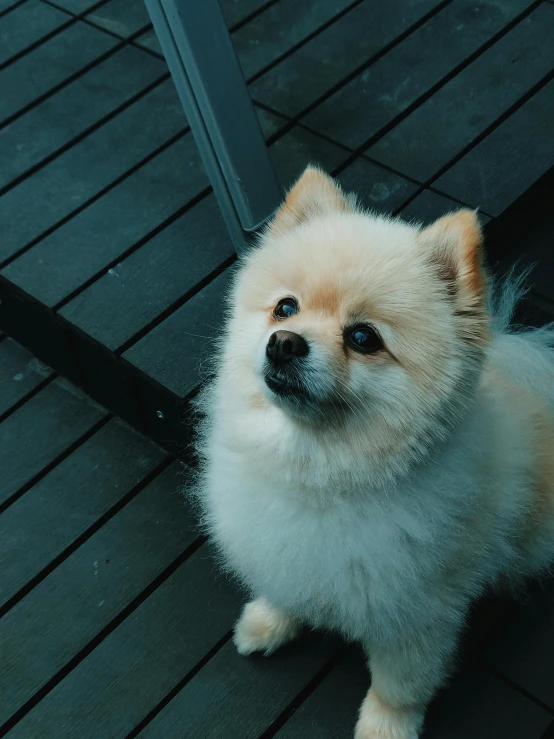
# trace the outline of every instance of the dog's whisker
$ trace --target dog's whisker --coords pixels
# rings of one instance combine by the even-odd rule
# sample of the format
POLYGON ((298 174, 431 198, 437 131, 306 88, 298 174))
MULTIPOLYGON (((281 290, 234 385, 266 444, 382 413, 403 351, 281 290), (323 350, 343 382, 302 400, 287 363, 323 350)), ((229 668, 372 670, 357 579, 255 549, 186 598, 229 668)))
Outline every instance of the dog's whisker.
POLYGON ((211 343, 215 343, 218 339, 209 336, 197 334, 185 331, 180 331, 181 334, 197 338, 202 338, 207 340, 211 343))

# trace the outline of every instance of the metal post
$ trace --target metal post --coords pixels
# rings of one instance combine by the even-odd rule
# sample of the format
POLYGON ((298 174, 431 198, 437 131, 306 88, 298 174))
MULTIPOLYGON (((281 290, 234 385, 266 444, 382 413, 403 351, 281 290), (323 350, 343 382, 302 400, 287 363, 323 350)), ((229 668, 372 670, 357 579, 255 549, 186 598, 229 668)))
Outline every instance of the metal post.
POLYGON ((235 248, 239 254, 247 248, 248 234, 254 232, 271 216, 280 203, 282 196, 259 124, 217 0, 145 0, 154 27, 228 229, 235 248))

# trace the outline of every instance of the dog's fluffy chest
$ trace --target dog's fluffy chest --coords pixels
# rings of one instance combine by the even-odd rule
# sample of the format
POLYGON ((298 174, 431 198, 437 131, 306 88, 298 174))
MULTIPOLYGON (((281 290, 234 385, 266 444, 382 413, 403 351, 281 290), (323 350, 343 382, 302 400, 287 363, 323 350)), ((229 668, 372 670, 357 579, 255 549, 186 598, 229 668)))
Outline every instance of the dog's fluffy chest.
POLYGON ((428 526, 413 513, 402 509, 394 511, 367 501, 351 500, 339 495, 333 504, 316 506, 307 501, 305 491, 283 490, 266 480, 249 477, 241 467, 227 458, 214 466, 205 492, 210 529, 232 570, 238 573, 256 595, 264 595, 280 608, 295 614, 311 624, 337 628, 351 636, 361 638, 367 629, 369 614, 373 624, 399 618, 404 609, 413 609, 423 580, 439 566, 432 545, 433 536, 428 526))

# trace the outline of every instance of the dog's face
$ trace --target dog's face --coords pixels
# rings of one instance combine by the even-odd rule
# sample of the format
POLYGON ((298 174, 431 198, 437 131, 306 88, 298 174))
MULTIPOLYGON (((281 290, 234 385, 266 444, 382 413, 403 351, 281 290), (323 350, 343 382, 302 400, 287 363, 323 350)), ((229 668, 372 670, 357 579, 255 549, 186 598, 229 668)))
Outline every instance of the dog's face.
POLYGON ((262 239, 261 246, 252 252, 239 275, 232 299, 227 354, 251 403, 280 409, 292 422, 316 425, 349 424, 379 433, 384 446, 395 444, 395 434, 412 435, 435 421, 439 423, 470 394, 487 340, 488 321, 485 309, 485 280, 481 265, 481 234, 474 214, 465 210, 444 218, 425 230, 394 220, 372 216, 357 209, 332 180, 318 170, 309 168, 291 191, 262 239))

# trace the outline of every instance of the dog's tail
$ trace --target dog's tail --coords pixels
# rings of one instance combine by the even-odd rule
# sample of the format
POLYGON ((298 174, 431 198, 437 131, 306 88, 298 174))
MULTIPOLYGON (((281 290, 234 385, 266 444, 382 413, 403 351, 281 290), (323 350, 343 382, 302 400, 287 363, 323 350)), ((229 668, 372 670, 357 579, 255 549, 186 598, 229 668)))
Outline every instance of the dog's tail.
POLYGON ((517 266, 502 280, 492 284, 489 299, 489 305, 493 321, 493 339, 490 352, 516 380, 529 386, 554 405, 554 322, 540 328, 531 328, 519 326, 514 323, 514 314, 517 305, 529 291, 529 277, 532 267, 517 274, 517 266))

